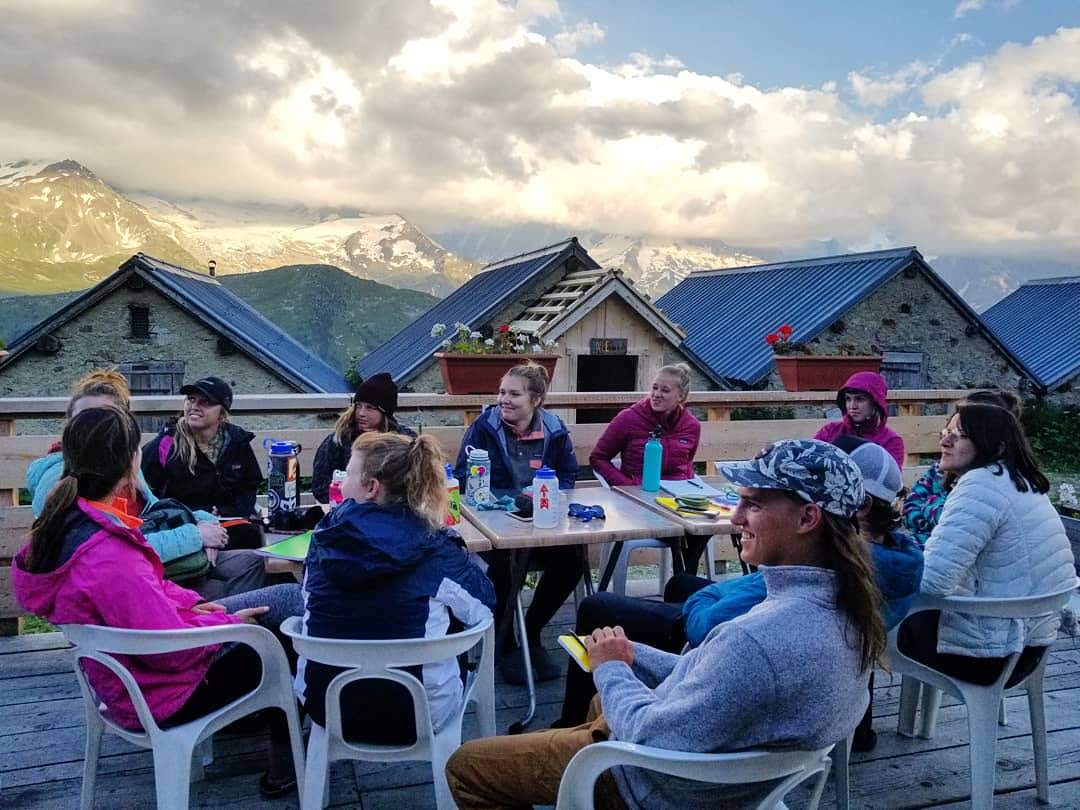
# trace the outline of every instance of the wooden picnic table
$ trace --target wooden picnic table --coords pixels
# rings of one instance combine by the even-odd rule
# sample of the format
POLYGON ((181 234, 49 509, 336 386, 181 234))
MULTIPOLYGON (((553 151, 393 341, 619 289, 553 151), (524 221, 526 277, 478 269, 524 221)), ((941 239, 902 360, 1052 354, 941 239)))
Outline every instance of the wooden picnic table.
POLYGON ((530 522, 522 522, 499 510, 479 510, 462 501, 462 515, 491 541, 493 550, 510 552, 510 591, 503 615, 497 618, 499 639, 505 638, 509 631, 511 620, 515 618, 523 641, 521 647, 525 668, 529 705, 525 716, 510 727, 510 733, 519 733, 532 719, 535 713, 536 695, 527 643, 524 638, 524 613, 520 600, 520 593, 528 568, 528 557, 531 550, 560 546, 577 547, 587 590, 593 591, 586 550, 589 545, 612 542, 620 545, 627 540, 660 537, 682 538, 683 530, 679 524, 617 492, 600 488, 588 488, 581 490, 560 491, 560 521, 553 528, 537 528, 530 522), (570 502, 602 506, 606 517, 583 522, 568 516, 567 507, 570 502))
MULTIPOLYGON (((614 490, 653 512, 657 513, 678 524, 683 529, 683 542, 678 550, 679 554, 673 554, 673 565, 678 574, 681 566, 685 570, 690 567, 685 565, 686 557, 692 557, 695 564, 709 538, 716 535, 729 535, 736 551, 740 550, 739 533, 730 522, 730 516, 712 518, 704 516, 690 516, 678 514, 656 502, 656 497, 668 495, 664 492, 646 492, 639 486, 624 485, 615 487, 614 490)), ((698 479, 720 491, 730 483, 721 476, 706 476, 698 479)), ((614 552, 622 549, 616 549, 611 556, 616 557, 614 552)), ((744 573, 747 567, 743 563, 744 573)))

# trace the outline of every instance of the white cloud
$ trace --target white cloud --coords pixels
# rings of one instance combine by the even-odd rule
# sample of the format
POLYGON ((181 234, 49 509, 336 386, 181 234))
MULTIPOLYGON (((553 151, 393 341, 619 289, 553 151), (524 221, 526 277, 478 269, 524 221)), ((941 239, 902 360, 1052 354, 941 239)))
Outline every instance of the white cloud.
POLYGON ((786 247, 823 237, 857 244, 881 233, 940 252, 974 248, 1080 255, 1080 114, 1074 92, 1080 80, 1080 29, 1063 29, 1025 44, 1012 44, 946 72, 919 61, 888 74, 854 70, 847 86, 759 88, 738 77, 696 73, 674 58, 634 55, 615 67, 589 63, 566 52, 598 35, 589 23, 566 24, 556 3, 540 0, 514 6, 498 0, 326 2, 321 15, 310 15, 288 0, 259 5, 210 3, 179 6, 162 2, 133 5, 119 16, 43 20, 35 13, 10 12, 0 33, 0 157, 76 158, 119 185, 178 193, 355 206, 371 211, 397 211, 428 222, 473 219, 491 223, 545 221, 568 229, 718 238, 752 247, 786 247), (874 109, 887 102, 896 115, 886 120, 874 109))
POLYGON ((954 18, 959 18, 970 12, 981 10, 985 4, 985 0, 960 0, 954 10, 954 18))
POLYGON ((556 53, 562 56, 569 56, 573 54, 581 47, 602 41, 604 37, 604 31, 597 23, 590 21, 580 21, 574 28, 556 33, 552 40, 556 53))

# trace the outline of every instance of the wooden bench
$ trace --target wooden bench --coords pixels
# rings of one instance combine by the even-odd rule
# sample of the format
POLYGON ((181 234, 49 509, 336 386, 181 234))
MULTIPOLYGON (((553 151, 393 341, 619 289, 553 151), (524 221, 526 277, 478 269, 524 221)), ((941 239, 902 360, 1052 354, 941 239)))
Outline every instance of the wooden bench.
MULTIPOLYGON (((702 435, 695 460, 709 464, 708 473, 713 473, 711 463, 717 460, 749 458, 768 443, 787 438, 811 438, 825 421, 818 419, 793 420, 721 421, 702 422, 702 435)), ((20 611, 13 597, 10 574, 10 560, 23 543, 33 521, 30 507, 0 506, 0 635, 17 632, 17 621, 20 611)), ((25 485, 27 468, 33 460, 45 454, 58 437, 54 436, 0 436, 0 493, 7 491, 10 497, 25 485)), ((904 437, 908 454, 904 474, 905 482, 909 487, 926 468, 918 466, 921 455, 936 454, 938 450, 938 435, 948 419, 944 416, 900 416, 890 419, 890 425, 904 437)), ((310 477, 315 451, 329 430, 306 429, 257 432, 253 445, 258 456, 262 457, 262 441, 267 438, 296 441, 304 448, 300 456, 301 475, 310 477)), ((570 424, 577 461, 586 466, 592 448, 606 426, 602 424, 570 424)), ((436 437, 448 461, 455 459, 466 430, 463 426, 425 428, 423 433, 436 437)), ((148 441, 154 436, 146 433, 143 440, 148 441)))

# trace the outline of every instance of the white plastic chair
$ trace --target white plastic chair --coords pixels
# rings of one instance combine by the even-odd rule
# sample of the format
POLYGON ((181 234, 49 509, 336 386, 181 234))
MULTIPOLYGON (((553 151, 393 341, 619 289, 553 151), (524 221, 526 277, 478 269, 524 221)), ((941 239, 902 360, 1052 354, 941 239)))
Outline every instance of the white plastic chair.
MULTIPOLYGON (((91 625, 62 625, 61 629, 68 641, 75 645, 75 671, 85 701, 87 736, 81 803, 83 810, 93 808, 101 734, 107 730, 135 745, 153 750, 157 808, 184 810, 188 807, 193 755, 201 744, 210 742, 212 735, 234 721, 263 709, 276 707, 285 710, 299 790, 303 787, 304 758, 301 731, 287 658, 279 642, 269 630, 253 625, 234 624, 185 630, 133 630, 91 625), (177 726, 162 729, 154 719, 134 677, 114 656, 119 655, 141 656, 174 652, 229 642, 245 644, 255 650, 262 663, 262 679, 255 689, 227 705, 200 718, 177 726), (89 683, 80 663, 85 660, 92 660, 107 668, 121 681, 129 696, 144 731, 133 731, 123 728, 110 719, 89 683)), ((201 760, 195 766, 201 770, 201 760)))
POLYGON ((783 797, 798 785, 819 773, 806 810, 817 810, 830 766, 829 753, 833 745, 814 751, 753 751, 718 754, 686 753, 615 741, 607 741, 589 745, 582 749, 571 759, 560 781, 556 810, 593 810, 595 783, 602 773, 615 766, 630 766, 702 782, 733 785, 782 779, 755 807, 759 810, 771 810, 784 807, 783 797))
POLYGON ((293 617, 284 621, 280 629, 292 639, 296 652, 310 660, 348 669, 330 681, 325 697, 326 728, 312 722, 307 754, 307 768, 300 806, 305 810, 327 807, 330 763, 337 760, 392 761, 429 760, 432 765, 437 808, 447 810, 455 807, 445 775, 445 763, 460 745, 462 721, 467 705, 471 702, 476 704, 481 736, 495 736, 494 655, 494 628, 490 617, 458 633, 427 639, 358 640, 317 638, 302 634, 300 617, 293 617), (417 740, 411 745, 383 745, 349 742, 343 737, 340 699, 342 691, 348 684, 365 679, 381 679, 400 683, 410 692, 414 705, 417 740), (478 667, 468 675, 460 708, 440 731, 433 731, 427 693, 420 680, 399 668, 445 661, 474 649, 479 644, 481 648, 478 667))
MULTIPOLYGON (((908 657, 899 651, 896 644, 899 626, 889 633, 888 657, 890 669, 904 675, 897 732, 905 736, 913 736, 916 710, 920 688, 924 689, 920 736, 928 738, 932 736, 942 691, 964 702, 968 710, 971 797, 973 810, 981 810, 992 807, 995 781, 995 754, 998 724, 1006 685, 1020 657, 1020 652, 1008 656, 1000 677, 990 686, 980 686, 948 676, 908 657)), ((1075 580, 1070 586, 1054 593, 1022 598, 991 599, 971 597, 938 597, 920 596, 908 615, 927 610, 936 610, 1011 619, 1022 634, 1024 620, 1058 614, 1080 582, 1075 580)), ((1033 672, 1011 688, 1022 688, 1027 692, 1035 763, 1037 798, 1041 803, 1049 803, 1045 711, 1043 697, 1043 682, 1048 656, 1045 652, 1033 672)))
MULTIPOLYGON (((660 564, 658 574, 659 591, 662 596, 667 582, 672 577, 672 555, 671 542, 654 538, 639 539, 623 541, 620 555, 613 572, 610 586, 613 592, 620 595, 625 595, 629 558, 633 551, 644 548, 656 548, 661 550, 660 564)), ((706 549, 706 573, 710 581, 715 580, 715 559, 713 539, 709 538, 706 549)), ((614 543, 605 543, 602 547, 599 572, 605 571, 614 543)), ((604 489, 611 489, 610 485, 602 476, 594 470, 594 475, 604 489)), ((617 467, 619 459, 614 459, 613 464, 617 467)))

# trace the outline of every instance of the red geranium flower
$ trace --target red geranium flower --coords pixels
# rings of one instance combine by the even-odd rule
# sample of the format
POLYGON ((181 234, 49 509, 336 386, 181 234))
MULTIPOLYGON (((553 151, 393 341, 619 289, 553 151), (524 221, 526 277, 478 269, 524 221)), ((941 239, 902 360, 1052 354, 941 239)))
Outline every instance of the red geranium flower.
POLYGON ((778 328, 778 334, 782 337, 786 339, 792 335, 793 331, 792 327, 788 324, 784 324, 778 328))
POLYGON ((499 332, 502 333, 507 333, 509 330, 509 325, 505 323, 504 323, 499 326, 499 332))
POLYGON ((779 336, 775 333, 769 333, 765 338, 765 342, 770 346, 774 345, 780 340, 779 336))

